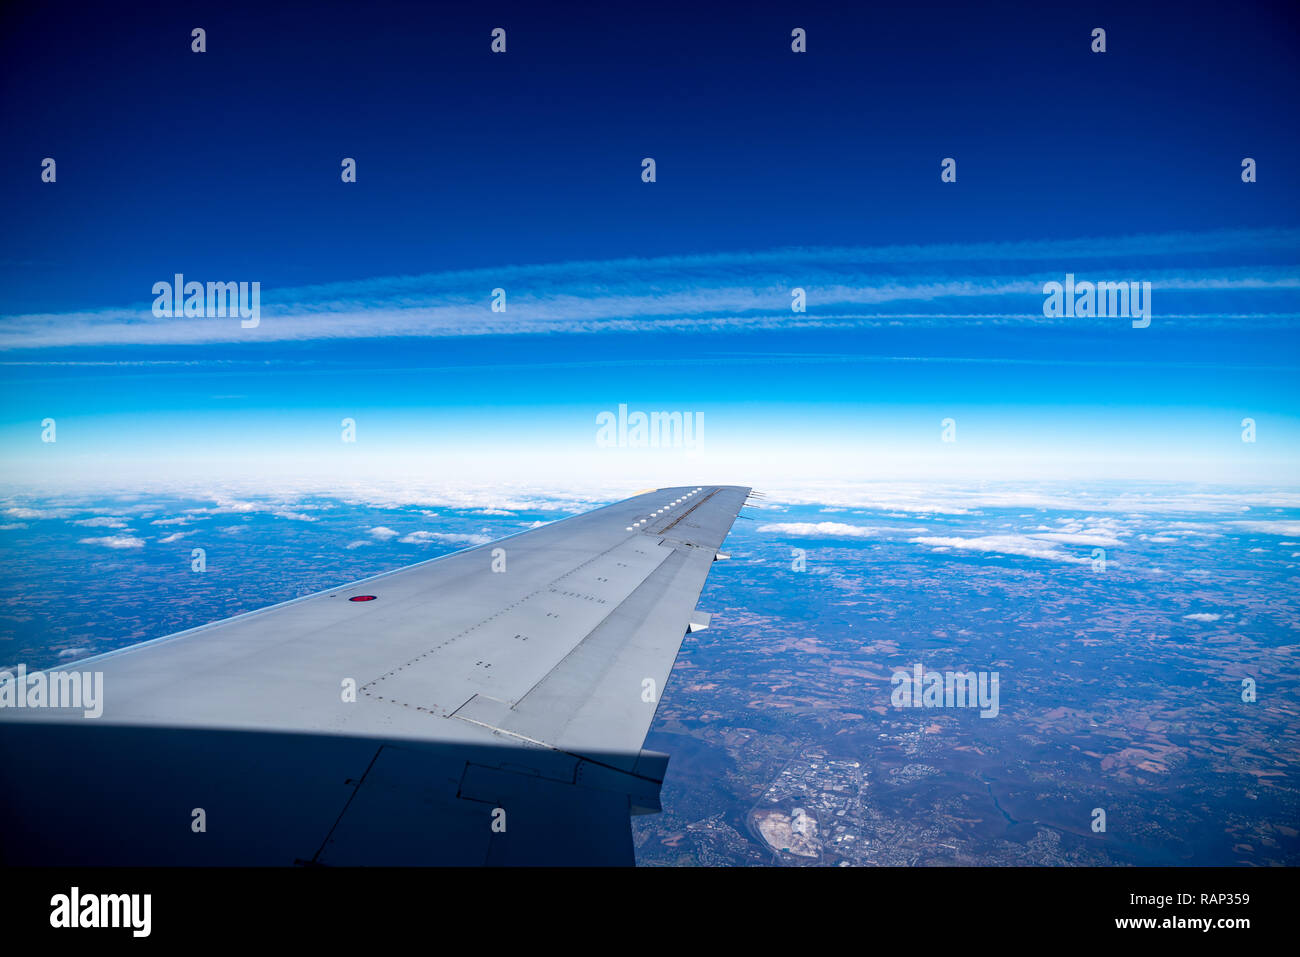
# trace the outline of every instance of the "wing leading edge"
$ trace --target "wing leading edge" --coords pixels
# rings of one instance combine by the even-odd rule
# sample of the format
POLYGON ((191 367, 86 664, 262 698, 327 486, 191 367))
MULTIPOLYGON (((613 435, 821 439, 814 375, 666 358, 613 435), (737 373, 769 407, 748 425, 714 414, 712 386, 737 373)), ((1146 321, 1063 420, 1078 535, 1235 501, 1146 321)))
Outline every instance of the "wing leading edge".
POLYGON ((472 549, 81 662, 63 670, 102 672, 103 714, 98 720, 56 709, 0 709, 0 759, 13 776, 0 793, 1 856, 10 864, 632 864, 629 813, 657 810, 667 757, 642 748, 685 632, 709 620, 696 606, 707 574, 750 490, 730 485, 661 489, 472 549))

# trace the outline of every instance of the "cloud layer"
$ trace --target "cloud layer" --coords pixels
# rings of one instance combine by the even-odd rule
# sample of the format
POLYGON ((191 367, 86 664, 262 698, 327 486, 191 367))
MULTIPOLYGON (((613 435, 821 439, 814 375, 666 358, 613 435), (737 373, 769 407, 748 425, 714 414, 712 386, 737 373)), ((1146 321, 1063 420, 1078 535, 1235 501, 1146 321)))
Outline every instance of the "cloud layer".
POLYGON ((152 294, 131 306, 57 314, 0 316, 0 350, 94 344, 101 346, 594 332, 849 327, 905 322, 918 325, 966 323, 1027 324, 1078 322, 1042 317, 1043 283, 1073 271, 1082 279, 1151 282, 1162 322, 1291 324, 1300 281, 1293 250, 1300 246, 1300 230, 1258 229, 1088 239, 852 248, 801 248, 689 256, 508 266, 287 288, 263 287, 260 326, 245 330, 238 319, 155 318, 152 294), (791 311, 791 292, 797 287, 807 291, 807 312, 791 311), (506 311, 491 309, 492 289, 506 290, 506 311))

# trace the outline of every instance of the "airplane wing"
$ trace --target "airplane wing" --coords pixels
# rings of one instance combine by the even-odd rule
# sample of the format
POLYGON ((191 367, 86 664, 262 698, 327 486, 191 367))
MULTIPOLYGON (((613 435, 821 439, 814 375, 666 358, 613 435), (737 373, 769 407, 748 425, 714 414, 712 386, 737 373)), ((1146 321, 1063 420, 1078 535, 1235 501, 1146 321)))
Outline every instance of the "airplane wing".
POLYGON ((0 859, 9 864, 249 865, 632 864, 630 813, 656 811, 668 757, 642 748, 684 634, 709 620, 696 607, 705 579, 749 491, 739 486, 666 488, 441 558, 62 667, 63 675, 102 673, 102 716, 88 719, 79 708, 0 707, 0 859))

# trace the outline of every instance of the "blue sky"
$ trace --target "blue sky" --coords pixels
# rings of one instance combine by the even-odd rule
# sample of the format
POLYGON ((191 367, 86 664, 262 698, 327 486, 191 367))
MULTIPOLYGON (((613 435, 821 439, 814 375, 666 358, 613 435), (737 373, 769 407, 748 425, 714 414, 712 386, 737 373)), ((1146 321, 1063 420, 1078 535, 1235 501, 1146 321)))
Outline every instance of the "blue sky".
POLYGON ((744 15, 674 5, 559 13, 539 5, 175 6, 96 11, 56 3, 3 15, 0 112, 8 132, 0 190, 0 480, 22 486, 275 476, 277 481, 437 472, 484 484, 506 474, 623 487, 683 481, 788 482, 902 476, 941 478, 1157 478, 1292 483, 1300 451, 1296 314, 1300 298, 1300 186, 1294 176, 1297 25, 1289 7, 1169 7, 837 9, 835 5, 747 5, 744 15), (1117 319, 1044 320, 1042 284, 1065 276, 1153 283, 1153 323, 1143 330, 1117 319), (151 286, 179 272, 191 280, 261 282, 263 318, 255 330, 226 319, 154 319, 151 286), (594 417, 619 405, 703 414, 705 439, 695 451, 598 450, 594 417), (489 53, 490 29, 507 28, 507 54, 489 53), (808 30, 808 54, 790 53, 790 29, 808 30), (190 53, 191 27, 207 29, 208 53, 190 53), (342 418, 358 420, 358 443, 339 443, 342 418), (357 158, 358 182, 340 183, 341 158, 357 158), (939 161, 957 158, 957 183, 940 183, 939 161), (1243 156, 1258 160, 1258 183, 1240 182, 1243 156), (957 443, 939 444, 941 419, 956 419, 957 443), (790 312, 791 288, 808 290, 807 313, 790 312), (57 183, 39 181, 43 157, 57 158, 57 183), (58 443, 39 442, 44 418, 58 421, 58 443), (1107 53, 1088 50, 1095 26, 1107 29, 1107 53), (644 156, 657 159, 657 183, 640 181, 644 156), (1240 442, 1245 417, 1258 422, 1258 442, 1240 442), (506 313, 488 307, 495 287, 507 289, 506 313))

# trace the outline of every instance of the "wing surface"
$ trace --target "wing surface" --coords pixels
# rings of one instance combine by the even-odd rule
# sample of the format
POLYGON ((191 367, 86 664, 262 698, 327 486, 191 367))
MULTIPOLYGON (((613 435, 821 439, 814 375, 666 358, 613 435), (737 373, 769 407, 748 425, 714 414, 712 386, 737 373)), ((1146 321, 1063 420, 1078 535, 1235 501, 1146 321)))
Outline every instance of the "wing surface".
POLYGON ((705 579, 749 491, 743 487, 706 486, 657 490, 482 546, 59 668, 64 673, 102 672, 103 716, 91 720, 75 709, 0 707, 1 859, 14 864, 500 864, 633 863, 629 814, 657 810, 667 757, 642 748, 684 634, 709 620, 696 607, 705 579))

